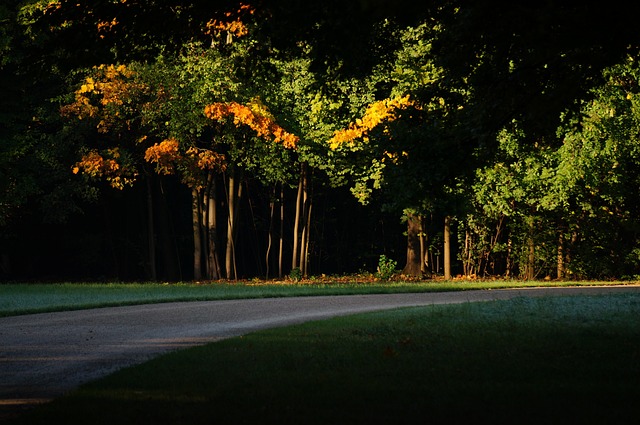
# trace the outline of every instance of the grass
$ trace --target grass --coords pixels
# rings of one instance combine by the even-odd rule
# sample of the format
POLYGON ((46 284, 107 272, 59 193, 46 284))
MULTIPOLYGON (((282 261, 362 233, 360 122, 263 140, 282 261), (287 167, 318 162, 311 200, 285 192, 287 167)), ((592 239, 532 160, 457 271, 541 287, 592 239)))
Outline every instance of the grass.
POLYGON ((452 281, 398 282, 358 282, 357 277, 349 281, 335 281, 325 278, 294 283, 290 281, 280 282, 267 281, 219 282, 204 284, 183 283, 171 284, 141 283, 87 283, 83 284, 71 283, 47 284, 0 284, 0 317, 13 315, 103 307, 179 301, 199 301, 233 299, 325 295, 336 295, 455 291, 479 289, 496 289, 514 287, 600 285, 604 282, 528 282, 503 280, 497 281, 452 281))
POLYGON ((612 295, 515 299, 506 301, 402 309, 357 315, 260 332, 162 356, 140 366, 125 369, 33 411, 18 422, 33 424, 276 424, 481 423, 613 423, 617 424, 636 423, 640 415, 640 293, 612 295))

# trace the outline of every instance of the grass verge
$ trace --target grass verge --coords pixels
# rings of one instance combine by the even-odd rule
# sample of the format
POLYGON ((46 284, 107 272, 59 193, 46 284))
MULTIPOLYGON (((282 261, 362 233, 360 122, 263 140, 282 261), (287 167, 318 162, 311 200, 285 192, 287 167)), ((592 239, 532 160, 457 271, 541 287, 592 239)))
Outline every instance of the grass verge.
POLYGON ((507 301, 413 308, 356 315, 256 333, 166 355, 139 366, 120 371, 22 417, 18 423, 41 424, 59 423, 72 424, 293 424, 466 423, 470 421, 484 423, 636 423, 640 415, 640 320, 640 294, 537 298, 519 298, 507 301))
POLYGON ((619 284, 623 282, 544 282, 500 281, 447 281, 401 282, 334 282, 323 280, 294 283, 290 282, 252 281, 199 284, 187 283, 167 284, 145 283, 96 283, 22 284, 0 284, 0 317, 24 314, 92 308, 178 301, 202 301, 232 299, 300 296, 369 294, 420 292, 437 292, 482 289, 497 289, 517 287, 560 286, 619 284))

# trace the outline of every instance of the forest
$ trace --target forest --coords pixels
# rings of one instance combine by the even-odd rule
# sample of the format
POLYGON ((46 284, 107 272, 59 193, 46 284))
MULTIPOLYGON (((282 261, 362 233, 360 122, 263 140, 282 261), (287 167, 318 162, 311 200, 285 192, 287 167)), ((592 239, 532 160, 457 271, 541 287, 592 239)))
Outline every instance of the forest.
POLYGON ((632 12, 611 2, 515 2, 439 0, 425 2, 378 0, 304 2, 295 0, 254 1, 96 0, 5 0, 0 6, 0 281, 195 281, 313 277, 377 272, 383 261, 397 264, 397 271, 408 278, 633 279, 640 275, 640 35, 632 12))

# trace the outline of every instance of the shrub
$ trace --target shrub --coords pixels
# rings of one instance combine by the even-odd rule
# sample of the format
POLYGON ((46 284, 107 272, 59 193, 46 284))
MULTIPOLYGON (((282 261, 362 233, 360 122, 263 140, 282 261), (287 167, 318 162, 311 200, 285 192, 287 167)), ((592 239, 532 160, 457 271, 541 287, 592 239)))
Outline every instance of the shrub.
POLYGON ((301 280, 302 276, 302 272, 300 268, 296 267, 290 271, 289 278, 297 282, 297 281, 301 280))
POLYGON ((397 262, 389 258, 384 255, 380 255, 378 265, 376 276, 377 277, 383 280, 388 280, 392 277, 396 270, 397 262))

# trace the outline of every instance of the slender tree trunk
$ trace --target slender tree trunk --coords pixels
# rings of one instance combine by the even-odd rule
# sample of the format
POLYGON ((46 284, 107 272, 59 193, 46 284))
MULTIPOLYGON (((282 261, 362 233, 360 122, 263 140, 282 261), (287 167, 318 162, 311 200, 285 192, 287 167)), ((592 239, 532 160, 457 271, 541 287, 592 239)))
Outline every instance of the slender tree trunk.
POLYGON ((434 259, 434 255, 432 250, 429 250, 429 254, 430 260, 431 270, 432 274, 437 274, 437 267, 436 262, 434 259))
POLYGON ((451 252, 450 229, 451 216, 446 216, 444 222, 444 248, 443 252, 444 260, 444 277, 447 281, 451 279, 451 252))
POLYGON ((421 217, 411 212, 406 211, 405 213, 407 218, 407 243, 406 264, 401 273, 408 276, 421 276, 422 262, 420 251, 420 245, 421 217))
POLYGON ((419 240, 420 250, 421 268, 420 273, 424 276, 427 272, 426 267, 427 269, 428 262, 426 254, 426 234, 424 231, 424 225, 423 220, 421 220, 420 227, 419 240))
POLYGON ((302 227, 301 231, 300 242, 299 266, 302 276, 307 276, 308 260, 308 253, 311 212, 312 202, 309 187, 309 177, 307 168, 305 164, 302 175, 303 178, 302 183, 302 210, 301 223, 302 227))
POLYGON ((472 250, 473 246, 472 245, 472 239, 471 234, 469 229, 466 229, 465 232, 464 256, 465 260, 463 264, 463 273, 466 277, 470 277, 473 271, 471 266, 472 250))
POLYGON ((492 258, 491 254, 499 241, 503 230, 505 216, 501 214, 496 225, 496 231, 494 235, 490 237, 489 246, 482 254, 479 258, 479 263, 477 269, 478 274, 485 276, 489 273, 488 269, 491 268, 491 272, 494 273, 496 268, 495 263, 495 258, 492 258))
POLYGON ((535 222, 533 217, 529 217, 529 230, 527 239, 527 243, 528 249, 526 270, 525 277, 528 280, 533 280, 535 276, 535 245, 534 240, 535 226, 535 222))
POLYGON ((303 248, 301 256, 301 267, 302 275, 306 277, 308 275, 309 257, 310 234, 311 228, 311 216, 313 204, 310 197, 308 201, 308 206, 306 209, 306 218, 305 225, 302 238, 303 244, 303 248))
POLYGON ((564 244, 564 233, 562 228, 560 228, 558 234, 557 258, 557 279, 564 279, 564 257, 565 253, 564 244))
POLYGON ((147 226, 148 258, 148 274, 151 281, 157 281, 156 247, 155 234, 154 216, 153 193, 152 177, 148 175, 146 179, 147 199, 147 226))
MULTIPOLYGON (((302 276, 306 276, 308 271, 308 251, 310 235, 310 223, 311 207, 312 203, 311 199, 308 170, 306 162, 301 164, 296 203, 296 209, 294 223, 293 236, 292 269, 297 268, 300 270, 302 276)), ((283 217, 281 215, 281 222, 283 217)))
POLYGON ((220 279, 221 273, 217 244, 217 213, 215 176, 211 172, 208 177, 208 181, 203 202, 204 220, 206 231, 206 264, 207 278, 212 279, 220 279))
POLYGON ((219 279, 221 276, 221 271, 217 246, 217 219, 216 217, 217 213, 216 202, 215 198, 209 197, 207 201, 208 208, 207 221, 208 268, 209 272, 209 279, 219 279))
POLYGON ((273 240, 274 226, 275 209, 276 195, 277 185, 274 185, 269 205, 269 219, 268 242, 265 257, 266 269, 266 273, 265 278, 269 280, 270 272, 270 254, 273 240))
POLYGON ((225 268, 227 277, 231 279, 237 279, 237 269, 235 251, 235 237, 237 233, 238 211, 240 201, 242 194, 242 184, 237 184, 237 179, 233 171, 229 174, 228 183, 228 215, 227 240, 225 262, 225 268))
POLYGON ((235 199, 236 201, 235 193, 236 189, 235 184, 235 177, 230 173, 227 183, 227 206, 228 210, 227 215, 227 233, 225 257, 225 269, 226 277, 230 279, 234 278, 233 271, 233 264, 234 242, 233 238, 235 217, 235 199))
POLYGON ((571 236, 568 242, 564 247, 564 262, 563 266, 564 272, 564 277, 569 278, 573 277, 573 273, 571 270, 571 265, 573 257, 572 248, 575 247, 579 240, 579 236, 578 231, 574 230, 571 232, 571 236))
POLYGON ((301 172, 299 177, 299 181, 296 202, 295 217, 294 221, 293 238, 292 269, 298 267, 299 261, 299 248, 300 238, 299 233, 303 212, 303 204, 302 200, 303 196, 304 176, 304 163, 301 167, 301 172))
POLYGON ((200 198, 198 190, 192 188, 192 226, 194 247, 193 252, 193 270, 194 280, 202 280, 202 253, 201 220, 201 215, 200 198))
POLYGON ((507 239, 507 253, 505 263, 505 277, 507 278, 511 277, 513 264, 512 259, 512 240, 510 236, 507 239))

